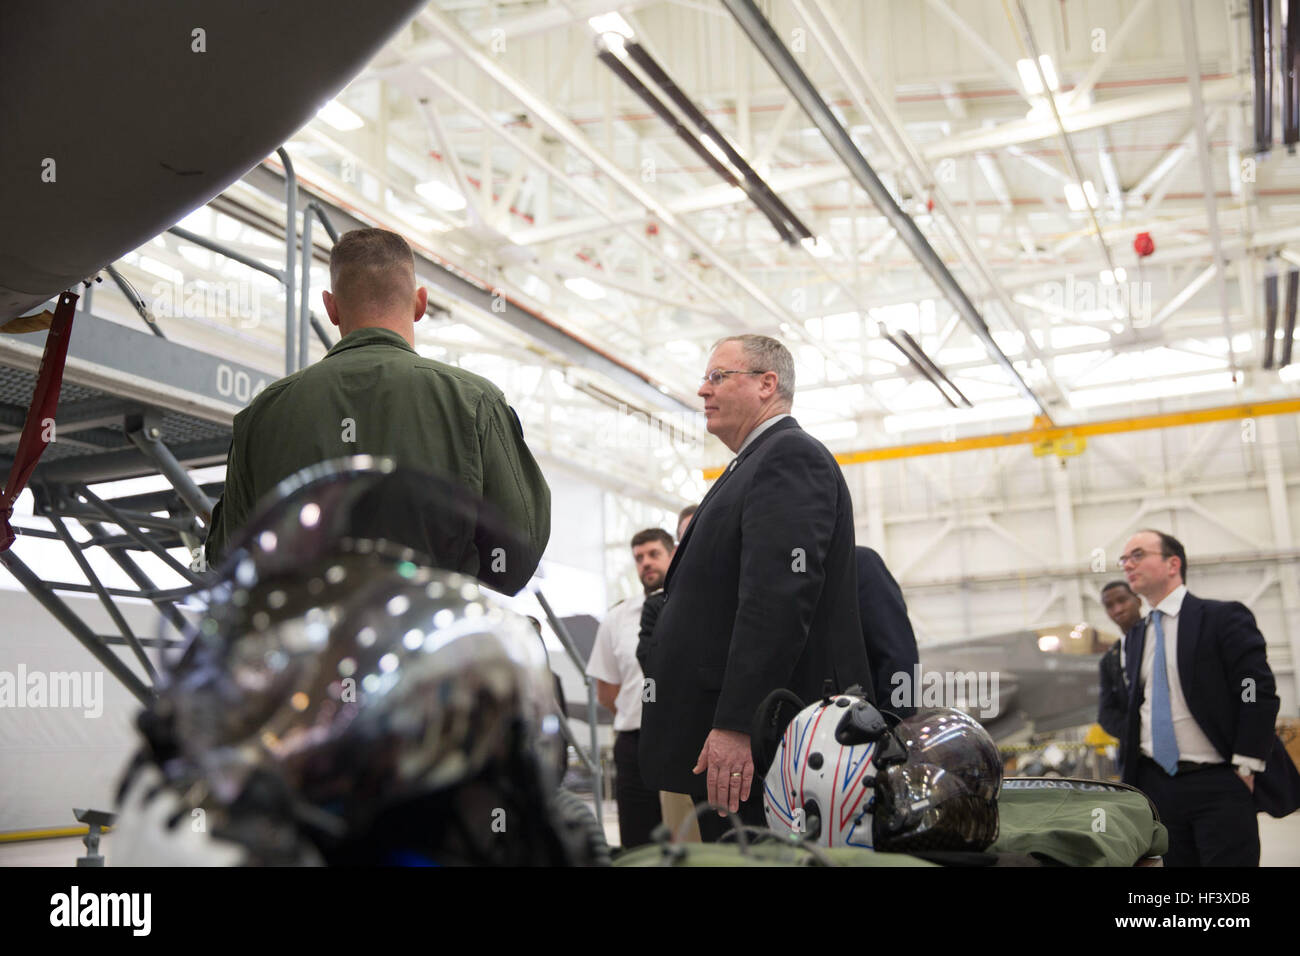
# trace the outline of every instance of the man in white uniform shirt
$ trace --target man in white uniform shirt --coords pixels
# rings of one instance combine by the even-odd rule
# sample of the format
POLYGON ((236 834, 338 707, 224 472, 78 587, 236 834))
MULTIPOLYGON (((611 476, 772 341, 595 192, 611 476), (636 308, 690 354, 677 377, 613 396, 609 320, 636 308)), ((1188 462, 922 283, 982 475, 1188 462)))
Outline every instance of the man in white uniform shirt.
POLYGON ((649 844, 651 831, 662 821, 658 791, 644 786, 639 769, 638 751, 643 697, 645 691, 643 673, 636 656, 643 605, 647 596, 661 589, 674 551, 672 535, 658 528, 638 532, 631 540, 633 556, 644 591, 642 595, 621 601, 612 607, 599 627, 587 668, 587 674, 597 680, 597 693, 600 703, 614 713, 616 794, 621 845, 626 848, 649 844))
POLYGON ((1258 866, 1260 851, 1257 808, 1276 814, 1294 809, 1294 769, 1275 741, 1274 724, 1280 705, 1264 641, 1249 610, 1240 603, 1203 599, 1187 591, 1187 555, 1180 541, 1165 533, 1146 529, 1130 537, 1120 561, 1132 590, 1146 599, 1151 613, 1132 626, 1125 639, 1126 673, 1130 685, 1125 733, 1123 779, 1144 791, 1155 805, 1170 835, 1166 866, 1258 866))

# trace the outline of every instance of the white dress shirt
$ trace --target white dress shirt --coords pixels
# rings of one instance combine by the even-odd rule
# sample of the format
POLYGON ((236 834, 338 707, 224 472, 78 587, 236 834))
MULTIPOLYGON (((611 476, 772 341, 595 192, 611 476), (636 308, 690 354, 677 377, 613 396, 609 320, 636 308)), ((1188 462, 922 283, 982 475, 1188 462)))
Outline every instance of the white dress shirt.
POLYGON ((588 676, 620 686, 615 701, 615 713, 613 725, 615 731, 634 731, 640 729, 644 679, 642 670, 636 656, 641 616, 646 595, 641 594, 613 605, 600 624, 586 669, 588 676))
MULTIPOLYGON (((1162 612, 1161 628, 1164 638, 1165 665, 1168 678, 1170 708, 1180 760, 1201 763, 1222 763, 1226 761, 1202 730, 1188 708, 1179 676, 1177 661, 1178 631, 1181 608, 1188 591, 1186 585, 1179 585, 1154 608, 1162 612)), ((1151 720, 1152 698, 1152 675, 1156 637, 1153 617, 1148 613, 1140 666, 1140 678, 1143 684, 1144 696, 1140 708, 1140 750, 1145 756, 1153 757, 1151 720)), ((1234 754, 1231 763, 1260 772, 1264 770, 1264 761, 1234 754)))
POLYGON ((782 413, 765 420, 755 427, 746 437, 736 452, 737 457, 755 440, 763 433, 783 419, 791 417, 791 413, 782 413))

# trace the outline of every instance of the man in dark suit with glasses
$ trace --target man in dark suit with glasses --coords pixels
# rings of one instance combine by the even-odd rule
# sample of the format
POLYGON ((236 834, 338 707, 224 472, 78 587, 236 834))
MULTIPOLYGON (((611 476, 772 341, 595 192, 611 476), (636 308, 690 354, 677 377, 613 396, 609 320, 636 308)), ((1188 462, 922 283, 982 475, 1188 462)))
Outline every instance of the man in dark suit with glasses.
MULTIPOLYGON (((784 345, 765 336, 747 335, 725 339, 714 345, 700 390, 708 429, 736 455, 699 505, 677 549, 666 579, 666 601, 645 647, 645 676, 653 682, 654 699, 643 704, 640 750, 643 778, 661 790, 683 792, 738 813, 747 824, 764 824, 762 780, 755 780, 749 739, 757 708, 772 690, 787 687, 807 702, 821 696, 825 683, 838 690, 872 686, 857 607, 852 504, 843 476, 831 453, 790 416, 794 386, 793 360, 784 345)), ((710 813, 700 822, 703 839, 715 839, 729 827, 710 813)))
POLYGON ((1150 797, 1169 832, 1168 866, 1258 866, 1260 854, 1257 809, 1281 817, 1300 807, 1300 777, 1273 730, 1280 704, 1264 641, 1249 610, 1241 603, 1202 599, 1188 592, 1186 584, 1187 558, 1182 544, 1173 536, 1146 528, 1129 538, 1119 562, 1133 591, 1145 598, 1152 611, 1129 631, 1125 640, 1125 668, 1130 688, 1124 739, 1123 781, 1137 786, 1150 797))

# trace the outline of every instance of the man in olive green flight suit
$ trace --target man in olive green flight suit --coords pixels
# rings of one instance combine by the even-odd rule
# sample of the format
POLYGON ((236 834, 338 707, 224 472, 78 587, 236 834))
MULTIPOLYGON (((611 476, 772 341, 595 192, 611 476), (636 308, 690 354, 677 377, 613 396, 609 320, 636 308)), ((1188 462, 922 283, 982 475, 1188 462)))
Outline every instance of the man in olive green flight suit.
POLYGON ((504 590, 514 593, 531 578, 550 535, 550 489, 524 441, 518 417, 495 385, 478 375, 423 357, 414 351, 414 323, 425 314, 427 291, 416 286, 412 251, 400 236, 378 229, 361 229, 344 234, 332 250, 330 264, 331 290, 323 293, 326 311, 343 336, 322 360, 270 385, 235 417, 224 492, 216 507, 205 546, 208 565, 214 567, 262 497, 279 482, 303 468, 327 460, 362 454, 392 456, 400 465, 450 477, 491 504, 527 542, 527 554, 509 556, 504 590))

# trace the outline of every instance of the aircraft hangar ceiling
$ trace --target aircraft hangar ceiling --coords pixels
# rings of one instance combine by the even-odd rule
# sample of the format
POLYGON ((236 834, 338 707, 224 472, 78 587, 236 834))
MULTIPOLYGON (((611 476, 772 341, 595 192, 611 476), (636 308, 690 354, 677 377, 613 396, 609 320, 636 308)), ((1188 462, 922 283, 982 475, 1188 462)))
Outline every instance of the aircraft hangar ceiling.
MULTIPOLYGON (((697 443, 693 454, 573 435, 592 410, 645 409, 676 433, 706 439, 694 396, 711 342, 741 330, 781 336, 796 357, 799 419, 838 453, 924 440, 950 440, 1029 427, 1037 415, 1061 425, 1295 397, 1297 372, 1279 338, 1267 348, 1269 276, 1275 277, 1277 335, 1286 330, 1288 273, 1300 264, 1300 168, 1282 144, 1257 154, 1248 9, 1244 3, 1085 0, 1012 2, 804 0, 753 5, 746 0, 557 0, 550 2, 437 0, 399 32, 356 80, 286 144, 304 187, 345 209, 404 232, 420 251, 565 334, 547 344, 489 310, 453 304, 420 332, 428 349, 502 381, 530 429, 544 429, 549 452, 572 462, 604 462, 606 486, 665 509, 692 499, 704 487, 698 467, 726 459, 716 442, 697 443), (789 56, 934 258, 928 267, 848 164, 731 10, 748 7, 769 19, 775 44, 789 56), (612 357, 667 398, 658 408, 581 360, 592 353, 612 357), (969 304, 964 309, 939 276, 946 272, 969 304)), ((242 184, 224 197, 250 207, 265 201, 242 184)))

